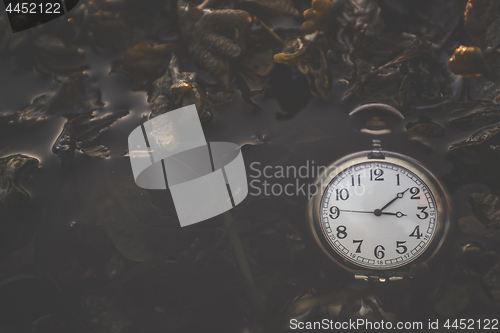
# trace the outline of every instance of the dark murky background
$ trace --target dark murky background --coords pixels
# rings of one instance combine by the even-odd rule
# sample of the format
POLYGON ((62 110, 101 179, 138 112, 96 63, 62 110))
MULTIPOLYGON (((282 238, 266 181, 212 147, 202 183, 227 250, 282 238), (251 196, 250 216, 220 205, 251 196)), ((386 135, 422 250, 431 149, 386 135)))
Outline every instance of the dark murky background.
MULTIPOLYGON (((468 1, 454 1, 339 0, 311 2, 282 0, 209 1, 206 11, 182 1, 81 1, 78 7, 63 17, 36 28, 12 34, 5 14, 0 22, 0 332, 284 332, 289 319, 314 320, 329 318, 338 321, 360 318, 390 321, 423 321, 461 318, 494 319, 500 312, 500 176, 500 107, 495 102, 500 94, 498 79, 500 23, 496 1, 468 1), (447 186, 456 207, 455 228, 442 254, 428 266, 414 266, 409 279, 389 284, 359 283, 324 257, 309 237, 305 217, 306 196, 250 196, 228 214, 180 229, 169 191, 146 191, 135 186, 127 153, 127 135, 145 120, 185 105, 196 103, 208 141, 229 141, 241 145, 249 176, 256 175, 248 166, 253 162, 276 166, 327 165, 346 154, 369 148, 372 137, 358 132, 359 126, 347 115, 354 107, 371 102, 387 103, 401 110, 407 119, 394 124, 392 133, 381 137, 385 148, 414 157, 430 168, 447 186)), ((286 183, 295 179, 270 179, 269 183, 286 183)))

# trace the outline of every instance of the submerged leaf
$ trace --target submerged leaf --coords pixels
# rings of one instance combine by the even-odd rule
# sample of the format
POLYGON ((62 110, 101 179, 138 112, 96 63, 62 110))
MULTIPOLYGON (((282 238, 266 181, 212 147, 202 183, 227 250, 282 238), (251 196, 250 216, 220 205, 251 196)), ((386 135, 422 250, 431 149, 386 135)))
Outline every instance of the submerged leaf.
POLYGON ((300 12, 295 8, 293 2, 290 0, 245 0, 245 2, 253 3, 258 4, 260 8, 269 12, 280 15, 298 17, 300 16, 300 12))
POLYGON ((214 117, 213 113, 206 101, 206 94, 200 86, 196 82, 196 74, 191 72, 182 72, 177 56, 173 54, 167 71, 163 76, 154 82, 153 87, 153 91, 148 100, 151 107, 151 111, 150 119, 175 109, 190 105, 195 104, 201 121, 208 124, 214 117))
POLYGON ((238 41, 243 33, 248 30, 252 22, 252 18, 248 12, 242 10, 224 9, 217 10, 207 9, 192 6, 183 0, 178 0, 178 13, 180 25, 180 30, 183 40, 188 47, 190 53, 198 63, 200 67, 208 71, 211 75, 222 87, 227 88, 230 82, 230 60, 239 56, 242 51, 238 41))
POLYGON ((301 26, 301 30, 307 33, 312 33, 319 30, 322 31, 327 31, 332 20, 331 6, 332 4, 330 0, 313 0, 311 3, 311 8, 305 11, 304 11, 303 15, 306 20, 301 26))
POLYGON ((500 197, 496 195, 491 194, 479 193, 471 193, 469 197, 470 202, 474 212, 475 217, 488 228, 496 230, 500 228, 500 197))
POLYGON ((445 130, 441 125, 431 122, 419 122, 415 124, 411 123, 407 125, 407 131, 409 139, 413 140, 417 140, 419 141, 423 138, 439 138, 445 134, 445 130))
POLYGON ((459 219, 458 224, 460 231, 465 234, 477 235, 485 237, 487 236, 487 234, 484 229, 484 226, 475 218, 476 217, 472 215, 470 216, 459 219))
POLYGON ((29 274, 17 274, 19 275, 12 276, 2 281, 0 281, 0 287, 2 287, 10 283, 15 282, 22 280, 33 280, 37 278, 33 275, 29 274))
MULTIPOLYGON (((275 66, 275 62, 273 59, 272 53, 268 52, 260 52, 253 55, 246 64, 246 68, 260 77, 267 77, 271 73, 275 66)), ((278 62, 280 61, 275 61, 278 62)))
POLYGON ((63 57, 81 56, 84 52, 73 45, 69 45, 59 38, 49 35, 44 34, 34 40, 34 44, 43 50, 49 52, 53 56, 65 56, 63 57))
POLYGON ((84 39, 88 40, 94 48, 102 48, 108 50, 118 48, 126 38, 126 35, 131 33, 130 24, 121 18, 118 10, 114 9, 107 11, 102 8, 103 2, 99 1, 87 1, 81 3, 67 14, 70 18, 68 22, 73 25, 73 29, 77 30, 80 36, 84 39))
POLYGON ((35 158, 19 154, 6 157, 0 159, 0 213, 1 211, 4 219, 8 219, 9 216, 13 216, 25 203, 29 201, 29 195, 23 188, 19 186, 19 178, 22 172, 29 166, 40 162, 35 158))
POLYGON ((419 280, 424 280, 428 278, 429 274, 429 268, 427 263, 425 262, 421 262, 423 263, 416 264, 412 264, 410 268, 410 270, 408 274, 409 278, 419 280))
POLYGON ((145 42, 135 45, 127 51, 123 59, 114 64, 114 71, 120 72, 139 80, 159 77, 166 68, 169 61, 169 56, 176 48, 175 44, 171 43, 155 45, 145 42))
POLYGON ((103 293, 104 294, 99 294, 83 295, 79 301, 80 305, 78 310, 82 313, 86 325, 94 331, 99 332, 122 333, 129 332, 128 328, 132 325, 132 321, 123 311, 115 299, 103 293))
POLYGON ((19 111, 0 114, 0 127, 8 127, 16 125, 21 125, 30 126, 36 123, 47 119, 55 115, 61 115, 67 117, 71 117, 77 115, 90 114, 102 107, 101 96, 100 90, 96 89, 93 85, 88 85, 88 77, 83 73, 74 73, 65 79, 60 83, 55 91, 44 94, 37 97, 32 101, 31 105, 24 109, 19 111))
POLYGON ((94 228, 102 228, 108 234, 117 250, 130 260, 141 262, 149 260, 171 248, 179 238, 178 233, 178 222, 172 218, 165 218, 160 216, 160 211, 151 204, 149 195, 147 191, 136 186, 131 174, 101 169, 102 170, 94 170, 95 181, 88 186, 88 190, 82 197, 86 198, 85 203, 80 215, 76 220, 75 226, 81 229, 81 233, 94 228))
POLYGON ((463 141, 453 144, 450 148, 450 150, 461 149, 467 147, 479 145, 487 141, 499 133, 500 133, 500 124, 494 124, 496 125, 489 126, 478 131, 474 133, 467 139, 463 141))
POLYGON ((128 110, 119 110, 119 111, 106 115, 100 118, 95 118, 90 115, 86 115, 78 116, 67 121, 61 133, 52 147, 52 152, 60 157, 66 156, 68 154, 72 157, 75 149, 79 149, 86 153, 90 153, 90 156, 108 157, 108 152, 107 148, 101 145, 95 144, 96 139, 100 136, 100 134, 117 120, 129 114, 128 110))
POLYGON ((489 25, 492 21, 496 14, 496 10, 498 6, 498 1, 470 0, 468 0, 464 15, 464 25, 471 39, 474 43, 482 48, 487 47, 486 37, 486 33, 489 25))
POLYGON ((442 295, 437 301, 434 305, 434 310, 443 316, 448 317, 454 317, 464 310, 468 303, 470 298, 467 289, 462 286, 454 285, 447 285, 442 287, 442 295))
POLYGON ((304 43, 300 37, 295 39, 286 41, 284 47, 283 52, 278 54, 274 55, 275 62, 284 64, 289 65, 294 65, 299 63, 306 55, 309 47, 309 43, 304 43))
POLYGON ((490 269, 495 262, 497 254, 495 252, 486 250, 481 246, 477 243, 469 243, 462 246, 462 251, 455 255, 455 258, 458 262, 458 267, 461 267, 464 273, 469 276, 476 276, 474 277, 483 276, 490 269))
POLYGON ((496 122, 500 121, 500 105, 486 101, 470 101, 468 102, 454 102, 444 103, 434 107, 426 108, 424 114, 432 114, 432 120, 427 116, 420 115, 421 120, 407 124, 407 134, 413 140, 419 141, 436 151, 446 152, 450 150, 462 151, 468 148, 481 145, 487 142, 500 132, 500 125, 496 122))
POLYGON ((39 211, 30 206, 30 196, 27 191, 20 186, 19 181, 20 176, 26 168, 39 162, 36 158, 18 154, 0 158, 0 260, 14 251, 22 247, 27 243, 34 232, 35 227, 32 223, 36 221, 33 215, 39 211))
POLYGON ((453 73, 465 77, 475 77, 481 75, 487 71, 486 65, 483 53, 479 47, 474 46, 468 47, 464 46, 460 46, 455 50, 453 54, 450 58, 448 64, 453 73))
POLYGON ((330 68, 328 65, 325 54, 320 45, 314 41, 316 37, 310 37, 308 41, 303 41, 300 37, 295 39, 286 41, 284 47, 283 52, 275 55, 274 59, 277 63, 281 63, 289 65, 295 65, 303 75, 307 75, 312 83, 313 90, 323 99, 327 100, 332 87, 332 77, 330 68))
POLYGON ((482 284, 486 292, 490 297, 496 301, 500 301, 500 263, 498 263, 492 267, 490 271, 483 277, 482 284))
POLYGON ((492 81, 498 80, 498 74, 493 69, 493 64, 498 61, 499 57, 497 50, 491 49, 487 49, 485 53, 478 47, 474 46, 469 47, 459 46, 455 51, 449 60, 448 65, 450 69, 453 73, 467 78, 476 77, 483 75, 487 78, 492 81))
POLYGON ((384 95, 389 96, 393 95, 403 109, 414 107, 416 102, 434 104, 442 101, 446 96, 442 93, 446 91, 448 96, 452 94, 448 91, 449 79, 441 68, 442 64, 438 63, 432 56, 431 50, 427 42, 419 40, 415 40, 404 52, 399 54, 391 60, 382 65, 377 68, 370 68, 368 72, 355 84, 345 93, 343 100, 347 101, 355 97, 361 97, 370 94, 384 95), (443 89, 439 93, 435 90, 443 89))
POLYGON ((301 26, 301 30, 306 33, 313 33, 317 31, 326 32, 332 35, 347 35, 337 39, 341 43, 343 43, 342 39, 346 38, 352 41, 356 44, 363 44, 365 37, 381 31, 384 25, 380 17, 380 9, 376 1, 372 0, 312 0, 310 9, 304 11, 303 15, 306 20, 301 26))

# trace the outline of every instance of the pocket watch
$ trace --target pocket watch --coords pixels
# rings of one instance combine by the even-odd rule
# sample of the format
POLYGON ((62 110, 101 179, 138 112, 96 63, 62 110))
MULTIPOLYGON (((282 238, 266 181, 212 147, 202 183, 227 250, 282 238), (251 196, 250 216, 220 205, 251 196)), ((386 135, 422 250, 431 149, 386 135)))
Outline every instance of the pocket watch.
MULTIPOLYGON (((354 153, 343 157, 331 164, 318 178, 315 183, 318 192, 308 202, 308 221, 315 241, 326 255, 337 264, 353 274, 359 279, 384 281, 401 279, 413 264, 429 261, 437 254, 449 233, 452 213, 451 201, 445 189, 436 176, 418 161, 403 154, 382 150, 380 140, 373 140, 373 149, 354 153)), ((388 112, 403 118, 401 113, 389 106, 382 104, 369 104, 356 109, 349 115, 354 115, 363 111, 370 111, 371 117, 364 124, 363 132, 372 134, 389 133, 380 117, 373 114, 388 112)))

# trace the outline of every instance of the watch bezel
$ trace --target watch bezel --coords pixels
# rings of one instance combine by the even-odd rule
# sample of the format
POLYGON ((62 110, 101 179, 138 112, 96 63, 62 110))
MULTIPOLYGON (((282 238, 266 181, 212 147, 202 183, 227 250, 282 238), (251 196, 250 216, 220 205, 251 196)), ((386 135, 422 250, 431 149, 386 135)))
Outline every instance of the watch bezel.
POLYGON ((409 272, 411 265, 429 261, 433 259, 446 241, 451 226, 452 212, 450 197, 441 182, 425 167, 415 159, 398 153, 387 151, 381 151, 374 155, 372 151, 363 151, 345 156, 329 165, 326 169, 316 180, 314 184, 318 190, 309 200, 307 212, 309 225, 314 239, 324 253, 339 266, 354 274, 367 275, 380 274, 393 275, 403 275, 409 272), (357 265, 338 254, 330 244, 321 226, 320 210, 321 202, 326 190, 334 178, 349 167, 362 163, 379 161, 391 163, 407 169, 420 178, 427 186, 433 195, 436 205, 437 216, 436 221, 436 230, 426 250, 413 260, 396 267, 384 268, 369 268, 357 265))

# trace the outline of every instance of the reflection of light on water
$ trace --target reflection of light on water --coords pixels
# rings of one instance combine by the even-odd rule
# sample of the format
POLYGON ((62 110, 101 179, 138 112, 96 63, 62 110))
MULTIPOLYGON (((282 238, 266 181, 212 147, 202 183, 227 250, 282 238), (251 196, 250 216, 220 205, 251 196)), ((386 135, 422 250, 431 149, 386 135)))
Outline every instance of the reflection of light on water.
POLYGON ((179 134, 177 128, 173 122, 169 121, 165 121, 165 119, 160 117, 154 121, 152 125, 153 127, 153 136, 156 138, 158 145, 167 151, 174 151, 179 144, 178 138, 179 134))
MULTIPOLYGON (((150 158, 150 152, 146 150, 134 150, 132 153, 128 152, 125 155, 125 157, 138 158, 150 158)), ((155 152, 153 151, 155 150, 151 150, 151 153, 155 152)))

